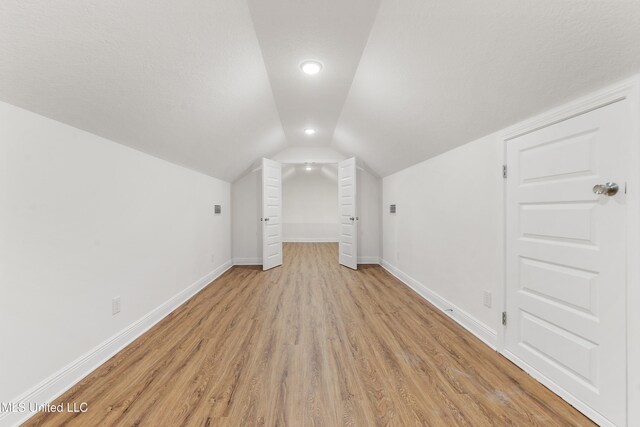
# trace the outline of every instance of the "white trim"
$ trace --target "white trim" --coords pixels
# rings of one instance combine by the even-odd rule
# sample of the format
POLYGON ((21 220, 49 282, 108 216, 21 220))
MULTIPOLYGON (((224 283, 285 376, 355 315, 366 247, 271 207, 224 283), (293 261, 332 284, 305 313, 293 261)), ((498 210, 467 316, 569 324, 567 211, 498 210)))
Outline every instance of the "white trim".
POLYGON ((262 265, 262 258, 260 257, 248 257, 244 258, 233 258, 233 265, 243 266, 258 265, 262 265))
POLYGON ((285 237, 283 240, 284 243, 336 243, 339 241, 337 237, 313 238, 303 238, 305 237, 297 238, 291 238, 285 237))
POLYGON ((380 258, 376 256, 361 256, 363 257, 358 257, 358 261, 357 259, 358 264, 373 264, 380 265, 380 258))
POLYGON ((383 259, 381 259, 381 266, 391 274, 403 283, 439 309, 494 350, 496 349, 497 335, 496 331, 435 292, 411 277, 383 259))
POLYGON ((500 353, 505 357, 524 370, 528 374, 567 402, 599 425, 605 427, 615 427, 615 424, 610 421, 598 412, 593 409, 576 398, 553 381, 537 370, 509 351, 505 349, 500 353))
MULTIPOLYGON (((632 221, 633 218, 640 218, 640 151, 638 147, 640 143, 640 74, 630 78, 507 128, 501 132, 505 155, 508 141, 517 137, 580 115, 612 103, 627 99, 630 105, 633 135, 628 154, 626 167, 629 186, 627 196, 628 235, 626 260, 627 282, 627 426, 640 425, 640 406, 634 404, 640 396, 640 341, 637 323, 640 319, 640 313, 636 309, 640 301, 640 269, 637 263, 637 258, 640 253, 640 220, 632 221)), ((538 372, 534 374, 528 370, 534 370, 504 348, 505 336, 505 327, 500 327, 498 331, 498 350, 504 355, 595 421, 604 425, 611 425, 600 414, 577 400, 538 372)), ((503 282, 502 308, 506 310, 506 295, 507 283, 505 278, 503 282)), ((505 214, 504 227, 504 235, 506 239, 507 218, 505 214)), ((508 203, 505 184, 504 207, 508 203)), ((506 240, 503 254, 506 258, 506 240)), ((506 278, 506 262, 504 263, 504 273, 506 278)))
MULTIPOLYGON (((180 306, 214 281, 232 267, 232 261, 227 262, 198 280, 194 283, 138 320, 94 348, 13 400, 17 404, 21 402, 48 403, 53 401, 96 369, 109 359, 147 331, 180 306)), ((15 412, 8 412, 0 415, 0 425, 6 426, 13 425, 19 425, 35 414, 34 412, 19 413, 15 412)))
POLYGON ((627 161, 628 186, 627 191, 628 225, 627 256, 627 362, 628 383, 627 390, 628 426, 640 426, 640 376, 640 311, 638 307, 640 303, 640 265, 637 261, 640 257, 640 74, 636 79, 627 97, 630 103, 631 108, 633 132, 631 148, 627 161))

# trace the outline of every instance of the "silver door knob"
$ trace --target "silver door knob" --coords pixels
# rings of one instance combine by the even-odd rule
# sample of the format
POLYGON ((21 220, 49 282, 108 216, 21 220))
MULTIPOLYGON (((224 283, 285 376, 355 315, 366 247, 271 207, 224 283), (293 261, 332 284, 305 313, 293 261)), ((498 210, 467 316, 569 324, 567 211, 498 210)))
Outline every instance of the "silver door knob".
POLYGON ((593 188, 593 193, 600 195, 603 195, 612 196, 616 195, 619 189, 619 187, 616 183, 612 182, 606 182, 608 183, 595 185, 593 188))
POLYGON ((352 221, 353 221, 356 219, 353 217, 348 218, 352 221))
POLYGON ((264 218, 265 223, 267 221, 269 221, 269 218, 264 218))

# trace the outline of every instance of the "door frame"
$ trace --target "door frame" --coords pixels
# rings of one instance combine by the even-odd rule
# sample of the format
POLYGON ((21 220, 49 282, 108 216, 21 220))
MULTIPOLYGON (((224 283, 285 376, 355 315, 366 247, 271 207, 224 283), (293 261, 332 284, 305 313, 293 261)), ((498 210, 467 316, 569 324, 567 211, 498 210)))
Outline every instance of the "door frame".
MULTIPOLYGON (((640 310, 636 309, 640 306, 640 218, 640 74, 633 77, 534 117, 503 130, 499 135, 503 151, 503 163, 506 162, 507 143, 512 139, 613 103, 624 100, 628 100, 632 132, 631 143, 626 144, 627 194, 626 303, 627 346, 627 425, 640 425, 640 407, 629 403, 640 401, 640 310)), ((522 361, 505 348, 505 328, 502 324, 501 313, 506 310, 506 295, 507 289, 506 270, 507 266, 506 239, 507 218, 505 212, 508 204, 506 179, 503 185, 503 217, 502 244, 503 276, 497 303, 498 311, 497 351, 520 367, 533 377, 592 419, 602 425, 611 425, 596 412, 573 397, 537 370, 522 361)))

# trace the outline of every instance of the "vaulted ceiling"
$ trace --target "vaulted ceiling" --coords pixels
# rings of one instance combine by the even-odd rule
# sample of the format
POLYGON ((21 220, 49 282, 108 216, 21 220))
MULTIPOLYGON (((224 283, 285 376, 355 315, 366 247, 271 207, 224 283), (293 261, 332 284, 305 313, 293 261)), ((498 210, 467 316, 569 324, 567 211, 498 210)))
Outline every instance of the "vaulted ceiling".
POLYGON ((243 0, 0 0, 0 99, 13 104, 162 158, 225 180, 232 180, 260 156, 276 152, 287 146, 248 6, 243 0))
POLYGON ((331 147, 346 155, 356 155, 383 176, 500 129, 532 115, 640 71, 640 1, 632 0, 573 1, 569 0, 449 0, 187 0, 178 2, 166 0, 29 0, 0 0, 0 100, 10 103, 201 172, 231 181, 261 156, 270 156, 288 147, 331 147), (307 58, 322 61, 323 71, 311 77, 302 73, 298 65, 307 58), (307 126, 318 130, 311 138, 302 132, 307 126))

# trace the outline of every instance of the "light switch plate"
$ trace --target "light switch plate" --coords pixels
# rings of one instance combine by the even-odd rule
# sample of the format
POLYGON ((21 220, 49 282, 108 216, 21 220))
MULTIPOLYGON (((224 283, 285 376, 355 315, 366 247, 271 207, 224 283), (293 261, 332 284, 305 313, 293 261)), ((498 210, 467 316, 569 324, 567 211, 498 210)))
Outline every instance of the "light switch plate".
POLYGON ((118 314, 121 310, 121 300, 120 296, 117 296, 112 299, 112 315, 114 315, 118 314))
POLYGON ((488 291, 484 290, 486 291, 483 291, 483 302, 486 307, 491 308, 492 304, 492 294, 488 291))

